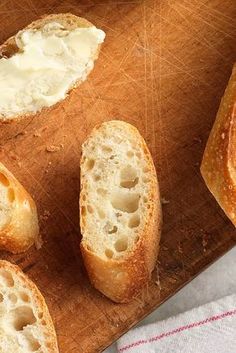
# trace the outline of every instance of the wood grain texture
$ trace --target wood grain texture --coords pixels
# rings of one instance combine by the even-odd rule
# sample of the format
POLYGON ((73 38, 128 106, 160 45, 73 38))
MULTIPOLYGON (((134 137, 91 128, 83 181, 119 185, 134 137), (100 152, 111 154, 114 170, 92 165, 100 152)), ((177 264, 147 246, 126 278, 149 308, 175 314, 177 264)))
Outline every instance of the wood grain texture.
POLYGON ((34 280, 44 295, 55 323, 61 353, 86 353, 99 352, 178 290, 207 266, 222 255, 236 243, 235 229, 227 219, 205 186, 199 172, 199 167, 206 141, 236 57, 236 0, 165 0, 130 1, 22 0, 2 0, 0 6, 0 38, 1 42, 44 13, 70 12, 84 17, 106 31, 107 39, 93 72, 87 81, 82 85, 63 103, 53 108, 47 116, 43 113, 37 119, 29 118, 17 124, 1 125, 0 134, 0 158, 33 196, 38 206, 41 230, 45 243, 40 251, 32 249, 25 255, 12 256, 3 252, 0 257, 16 263, 34 280), (91 287, 82 264, 79 248, 79 161, 82 142, 96 123, 117 118, 122 119, 135 125, 145 137, 154 159, 160 183, 162 197, 169 202, 163 205, 164 224, 159 261, 151 283, 132 303, 123 305, 114 304, 91 287), (60 150, 54 153, 45 151, 51 145, 60 146, 60 150))

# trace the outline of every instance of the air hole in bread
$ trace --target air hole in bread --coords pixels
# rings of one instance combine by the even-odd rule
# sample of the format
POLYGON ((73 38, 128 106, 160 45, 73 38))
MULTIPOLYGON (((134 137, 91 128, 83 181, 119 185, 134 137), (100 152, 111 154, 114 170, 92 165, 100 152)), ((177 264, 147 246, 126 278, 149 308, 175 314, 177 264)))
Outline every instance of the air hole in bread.
POLYGON ((82 196, 82 200, 85 201, 86 201, 86 195, 85 194, 82 196))
POLYGON ((95 181, 99 181, 101 178, 101 176, 97 174, 93 175, 94 182, 95 181))
POLYGON ((145 184, 146 183, 150 182, 150 179, 145 176, 142 178, 142 180, 145 184))
POLYGON ((6 286, 9 287, 13 287, 14 285, 14 280, 10 272, 7 271, 3 269, 1 269, 0 272, 0 277, 3 281, 6 286))
POLYGON ((146 203, 148 202, 148 198, 145 196, 143 196, 143 202, 146 203))
POLYGON ((128 224, 129 228, 135 228, 139 226, 140 224, 140 216, 137 214, 136 214, 132 216, 131 217, 129 220, 128 224))
POLYGON ((120 186, 126 188, 132 188, 136 186, 138 182, 139 178, 137 177, 137 173, 136 169, 129 165, 128 165, 121 170, 120 175, 120 186))
POLYGON ((135 154, 131 151, 127 151, 127 157, 132 158, 134 155, 135 154))
POLYGON ((100 219, 104 219, 106 216, 105 212, 101 209, 99 207, 97 210, 98 215, 100 219))
POLYGON ((13 189, 11 188, 9 188, 8 191, 8 199, 11 203, 14 202, 15 198, 15 193, 13 189))
POLYGON ((118 229, 117 226, 113 225, 109 222, 108 221, 104 227, 104 231, 109 234, 111 234, 116 233, 118 229))
POLYGON ((81 215, 84 216, 86 215, 86 210, 85 206, 82 206, 81 209, 81 215))
POLYGON ((32 352, 34 352, 38 351, 41 346, 41 345, 35 337, 28 332, 27 331, 27 335, 25 334, 24 333, 25 341, 26 339, 28 345, 28 349, 32 352))
POLYGON ((98 188, 97 191, 98 194, 102 196, 105 196, 107 194, 107 190, 106 190, 102 188, 98 188))
POLYGON ((117 232, 118 229, 117 226, 113 226, 109 231, 108 229, 108 234, 112 234, 117 232))
POLYGON ((30 302, 30 298, 28 294, 24 292, 20 291, 22 292, 19 292, 19 293, 21 300, 27 303, 28 302, 30 302))
POLYGON ((111 199, 111 203, 113 207, 114 208, 121 211, 129 213, 133 213, 138 209, 139 205, 139 198, 140 198, 139 194, 133 193, 118 193, 118 192, 113 194, 111 199))
POLYGON ((135 179, 131 181, 130 179, 130 181, 126 180, 127 181, 122 181, 120 182, 120 186, 124 188, 130 188, 128 189, 135 187, 138 183, 139 179, 138 177, 136 178, 135 179))
POLYGON ((105 252, 106 257, 108 258, 112 258, 114 254, 114 252, 110 249, 106 249, 105 252))
POLYGON ((31 308, 27 306, 20 306, 10 311, 9 316, 13 326, 14 327, 16 331, 22 331, 27 325, 31 325, 35 323, 36 321, 36 319, 33 312, 31 308))
POLYGON ((38 318, 41 319, 43 318, 43 312, 39 312, 38 314, 38 318))
POLYGON ((146 165, 143 169, 143 172, 146 173, 150 172, 150 168, 147 166, 146 165))
POLYGON ((0 171, 0 183, 7 187, 10 185, 8 178, 2 173, 0 171))
POLYGON ((0 303, 3 302, 4 298, 2 293, 0 291, 0 303))
POLYGON ((116 251, 118 252, 122 252, 127 250, 128 246, 128 241, 126 237, 122 237, 124 238, 121 238, 116 241, 114 246, 116 251))
POLYGON ((106 153, 111 153, 112 152, 112 148, 108 146, 104 146, 106 145, 102 146, 102 151, 106 153))
POLYGON ((140 159, 141 157, 141 153, 140 152, 136 152, 136 156, 140 159))
POLYGON ((18 298, 17 297, 14 293, 10 293, 8 296, 9 300, 14 304, 17 303, 18 298))
POLYGON ((139 241, 140 237, 138 236, 137 235, 134 241, 136 243, 139 241))
POLYGON ((41 323, 43 326, 46 326, 46 321, 44 320, 42 320, 41 323))
POLYGON ((85 167, 86 171, 88 171, 92 170, 95 164, 95 161, 92 159, 88 159, 85 163, 85 167))
POLYGON ((88 205, 87 208, 88 211, 91 215, 94 211, 95 210, 91 207, 93 206, 88 205))

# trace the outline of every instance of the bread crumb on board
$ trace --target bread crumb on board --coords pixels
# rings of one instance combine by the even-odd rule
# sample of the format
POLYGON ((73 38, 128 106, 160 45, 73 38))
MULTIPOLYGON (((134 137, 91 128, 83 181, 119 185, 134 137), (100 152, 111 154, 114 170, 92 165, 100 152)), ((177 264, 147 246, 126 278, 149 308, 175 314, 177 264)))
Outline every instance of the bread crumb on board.
POLYGON ((39 216, 41 217, 39 218, 43 221, 49 220, 48 219, 50 216, 51 215, 49 211, 48 210, 44 210, 43 214, 39 216))
POLYGON ((41 137, 41 133, 37 131, 32 135, 35 137, 41 137))
POLYGON ((164 199, 166 198, 161 198, 161 202, 164 206, 164 204, 169 204, 170 202, 171 201, 164 199))
POLYGON ((46 151, 49 152, 53 153, 56 152, 57 152, 64 148, 64 144, 60 143, 59 145, 51 145, 46 147, 46 151))

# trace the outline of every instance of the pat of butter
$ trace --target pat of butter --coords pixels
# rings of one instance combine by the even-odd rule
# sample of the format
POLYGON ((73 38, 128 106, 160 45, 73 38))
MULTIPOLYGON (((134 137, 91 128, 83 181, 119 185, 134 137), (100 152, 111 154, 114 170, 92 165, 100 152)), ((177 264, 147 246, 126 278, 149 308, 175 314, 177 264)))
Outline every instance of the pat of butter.
POLYGON ((26 30, 19 33, 16 39, 20 51, 11 57, 0 59, 0 114, 7 118, 15 115, 39 111, 44 107, 48 107, 65 98, 68 91, 76 82, 85 80, 87 75, 94 65, 94 58, 99 45, 104 41, 105 33, 95 27, 81 28, 77 28, 71 31, 67 31, 59 23, 51 23, 46 25, 40 30, 26 30))

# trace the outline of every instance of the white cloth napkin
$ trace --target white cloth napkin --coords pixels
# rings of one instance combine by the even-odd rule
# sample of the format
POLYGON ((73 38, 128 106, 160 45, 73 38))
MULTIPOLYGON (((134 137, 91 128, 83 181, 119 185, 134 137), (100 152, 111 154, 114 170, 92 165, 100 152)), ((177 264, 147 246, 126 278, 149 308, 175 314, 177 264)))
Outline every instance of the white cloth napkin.
POLYGON ((236 294, 235 294, 194 309, 163 321, 137 328, 130 331, 117 341, 117 349, 119 353, 236 353, 236 294))

